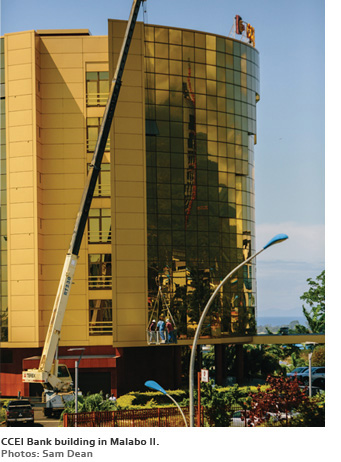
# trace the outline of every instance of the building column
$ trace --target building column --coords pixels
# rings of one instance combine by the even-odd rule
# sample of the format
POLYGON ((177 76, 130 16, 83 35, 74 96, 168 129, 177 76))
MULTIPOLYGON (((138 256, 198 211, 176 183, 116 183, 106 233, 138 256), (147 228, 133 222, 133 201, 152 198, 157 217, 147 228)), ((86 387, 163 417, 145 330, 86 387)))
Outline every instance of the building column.
POLYGON ((238 344, 237 346, 236 344, 236 370, 237 368, 236 375, 237 382, 240 386, 243 382, 244 376, 244 361, 243 350, 243 346, 242 344, 238 344))

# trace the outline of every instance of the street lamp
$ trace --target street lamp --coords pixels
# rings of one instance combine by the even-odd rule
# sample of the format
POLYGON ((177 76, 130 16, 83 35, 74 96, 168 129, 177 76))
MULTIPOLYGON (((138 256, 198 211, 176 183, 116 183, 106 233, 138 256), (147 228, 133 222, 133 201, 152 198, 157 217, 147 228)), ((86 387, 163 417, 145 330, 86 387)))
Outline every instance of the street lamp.
POLYGON ((77 427, 77 423, 78 403, 78 368, 85 348, 71 348, 67 350, 70 351, 79 351, 81 352, 78 360, 75 361, 75 427, 77 427))
POLYGON ((194 385, 194 367, 196 351, 197 344, 200 333, 201 328, 205 317, 212 303, 216 296, 219 292, 221 287, 231 278, 234 273, 243 266, 249 262, 262 252, 271 246, 278 243, 282 242, 289 237, 285 234, 278 234, 271 239, 263 248, 251 256, 236 267, 224 278, 216 288, 206 305, 203 311, 196 330, 192 347, 191 355, 190 360, 189 383, 190 407, 190 426, 194 428, 194 401, 193 397, 194 385))
POLYGON ((311 399, 312 395, 312 357, 313 351, 315 347, 317 344, 316 342, 305 342, 305 345, 311 346, 312 347, 310 352, 308 354, 308 361, 309 369, 308 367, 309 375, 309 385, 308 383, 309 396, 311 399))
POLYGON ((176 405, 178 408, 182 416, 185 423, 186 428, 187 426, 187 422, 182 410, 179 405, 174 399, 174 398, 167 393, 157 382, 150 380, 145 382, 145 386, 146 386, 157 391, 159 391, 170 398, 176 405))

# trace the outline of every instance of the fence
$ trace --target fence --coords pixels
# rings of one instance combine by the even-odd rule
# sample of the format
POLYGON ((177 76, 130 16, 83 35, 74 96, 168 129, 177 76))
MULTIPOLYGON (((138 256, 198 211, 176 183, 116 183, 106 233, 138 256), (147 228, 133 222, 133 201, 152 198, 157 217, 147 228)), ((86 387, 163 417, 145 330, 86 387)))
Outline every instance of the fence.
MULTIPOLYGON (((153 408, 151 409, 125 410, 111 411, 102 411, 85 413, 71 414, 64 414, 63 419, 63 423, 64 427, 74 427, 77 420, 77 427, 184 427, 185 425, 183 418, 177 408, 153 408)), ((185 416, 188 426, 189 424, 189 406, 181 408, 185 416)), ((203 423, 205 420, 203 409, 201 406, 201 419, 203 423)), ((197 407, 195 407, 195 413, 197 416, 197 407)))

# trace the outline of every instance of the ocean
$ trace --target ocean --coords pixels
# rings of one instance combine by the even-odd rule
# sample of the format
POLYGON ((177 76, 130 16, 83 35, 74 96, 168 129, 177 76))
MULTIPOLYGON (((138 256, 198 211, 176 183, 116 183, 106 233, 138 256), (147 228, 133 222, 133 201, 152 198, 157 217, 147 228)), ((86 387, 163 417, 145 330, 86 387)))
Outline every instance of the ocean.
POLYGON ((289 326, 290 323, 294 321, 298 321, 300 324, 305 326, 307 325, 305 316, 298 316, 292 315, 294 316, 261 316, 257 317, 257 325, 262 326, 270 325, 271 326, 289 326))

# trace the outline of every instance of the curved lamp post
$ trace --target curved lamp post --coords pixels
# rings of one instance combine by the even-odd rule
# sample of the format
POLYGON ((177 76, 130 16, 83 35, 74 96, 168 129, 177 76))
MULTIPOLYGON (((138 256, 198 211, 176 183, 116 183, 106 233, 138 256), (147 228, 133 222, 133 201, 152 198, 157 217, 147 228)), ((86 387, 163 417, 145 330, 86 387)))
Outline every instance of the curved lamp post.
POLYGON ((232 270, 220 283, 216 288, 206 305, 199 321, 194 338, 192 348, 190 360, 189 383, 190 407, 190 426, 194 428, 194 402, 193 398, 194 382, 194 367, 196 351, 197 344, 203 322, 210 307, 217 294, 219 293, 220 289, 232 276, 236 271, 249 262, 262 252, 268 248, 273 245, 281 242, 289 238, 286 234, 278 234, 271 239, 261 250, 252 255, 232 270))
POLYGON ((153 389, 162 393, 167 396, 175 403, 179 410, 183 418, 186 427, 188 426, 187 423, 186 419, 182 410, 179 405, 174 399, 174 398, 167 393, 157 382, 150 380, 145 382, 145 386, 146 386, 149 388, 153 389))

